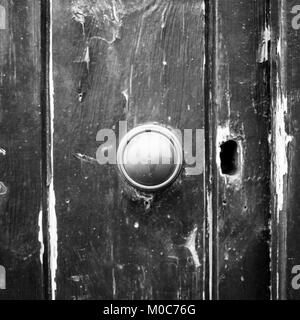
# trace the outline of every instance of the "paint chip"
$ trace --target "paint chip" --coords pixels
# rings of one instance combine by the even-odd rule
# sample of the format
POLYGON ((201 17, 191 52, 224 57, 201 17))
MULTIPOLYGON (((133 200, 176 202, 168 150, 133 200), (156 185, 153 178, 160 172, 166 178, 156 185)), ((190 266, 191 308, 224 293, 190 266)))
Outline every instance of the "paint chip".
POLYGON ((0 290, 6 290, 6 271, 4 267, 2 266, 0 266, 0 290))

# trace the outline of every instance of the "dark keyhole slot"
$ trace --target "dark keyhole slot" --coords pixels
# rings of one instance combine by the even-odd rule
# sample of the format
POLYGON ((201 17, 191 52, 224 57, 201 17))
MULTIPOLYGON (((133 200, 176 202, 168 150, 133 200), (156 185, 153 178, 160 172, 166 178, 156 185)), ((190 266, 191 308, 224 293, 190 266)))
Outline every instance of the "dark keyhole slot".
POLYGON ((237 173, 238 169, 238 145, 236 141, 230 140, 226 142, 224 142, 221 146, 220 158, 221 160, 221 169, 223 174, 228 175, 234 175, 237 173))

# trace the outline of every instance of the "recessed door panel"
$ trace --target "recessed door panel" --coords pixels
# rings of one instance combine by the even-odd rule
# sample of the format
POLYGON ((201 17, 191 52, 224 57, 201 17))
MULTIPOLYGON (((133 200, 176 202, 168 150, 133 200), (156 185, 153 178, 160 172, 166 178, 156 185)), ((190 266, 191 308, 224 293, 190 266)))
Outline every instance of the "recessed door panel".
POLYGON ((205 32, 204 1, 106 1, 53 1, 54 114, 54 185, 58 233, 57 299, 200 299, 204 297, 205 263, 204 157, 204 98, 205 32), (194 165, 188 157, 183 169, 173 184, 162 190, 146 192, 134 188, 123 179, 116 164, 99 165, 97 150, 104 144, 112 159, 124 130, 124 122, 129 130, 146 123, 153 123, 176 130, 186 148, 193 146, 191 156, 195 156, 194 165), (102 142, 102 129, 112 130, 102 142))

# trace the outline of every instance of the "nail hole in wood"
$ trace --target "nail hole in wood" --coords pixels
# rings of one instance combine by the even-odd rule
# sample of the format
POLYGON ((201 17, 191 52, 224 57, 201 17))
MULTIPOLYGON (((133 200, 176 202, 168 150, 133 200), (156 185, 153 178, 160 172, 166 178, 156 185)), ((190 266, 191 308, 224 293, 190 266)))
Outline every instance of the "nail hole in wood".
POLYGON ((220 160, 221 158, 221 166, 222 174, 231 176, 236 174, 238 170, 238 145, 236 141, 232 140, 228 140, 221 145, 220 160))

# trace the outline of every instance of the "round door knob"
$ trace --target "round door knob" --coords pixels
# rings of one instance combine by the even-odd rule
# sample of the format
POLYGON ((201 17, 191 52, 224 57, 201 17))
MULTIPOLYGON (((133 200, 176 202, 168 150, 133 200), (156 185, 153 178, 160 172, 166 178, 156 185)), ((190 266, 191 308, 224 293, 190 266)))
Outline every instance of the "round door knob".
POLYGON ((181 143, 175 134, 168 128, 155 124, 146 124, 137 127, 127 133, 121 141, 118 149, 117 158, 118 166, 121 173, 131 185, 139 189, 147 191, 154 191, 168 186, 176 179, 182 167, 183 157, 183 153, 181 143))

